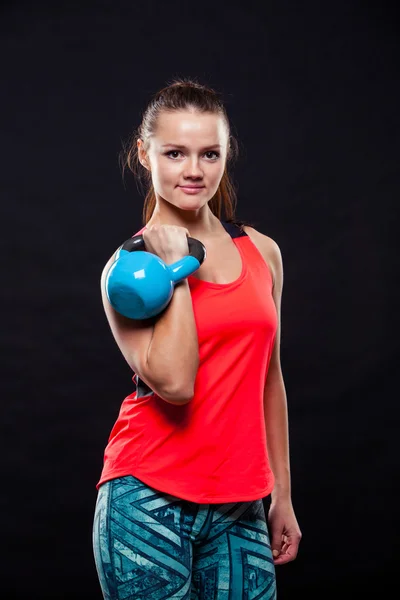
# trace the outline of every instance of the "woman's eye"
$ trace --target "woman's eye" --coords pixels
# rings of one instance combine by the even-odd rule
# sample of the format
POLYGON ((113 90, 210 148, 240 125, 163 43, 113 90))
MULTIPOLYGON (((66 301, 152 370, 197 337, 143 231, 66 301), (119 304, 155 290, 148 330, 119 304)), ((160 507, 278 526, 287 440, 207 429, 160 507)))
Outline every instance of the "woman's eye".
MULTIPOLYGON (((167 154, 165 155, 169 156, 173 159, 178 158, 175 156, 171 156, 174 155, 180 154, 180 151, 174 150, 172 150, 165 153, 167 154)), ((215 159, 219 158, 219 153, 214 151, 208 151, 204 154, 207 155, 215 155, 215 158, 209 157, 207 158, 211 158, 213 160, 217 160, 215 159)))

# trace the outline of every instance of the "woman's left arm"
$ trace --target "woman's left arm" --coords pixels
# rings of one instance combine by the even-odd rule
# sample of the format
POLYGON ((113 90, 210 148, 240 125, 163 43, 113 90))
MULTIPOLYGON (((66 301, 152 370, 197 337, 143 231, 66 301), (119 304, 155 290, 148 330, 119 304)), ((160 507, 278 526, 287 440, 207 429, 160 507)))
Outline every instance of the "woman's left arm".
POLYGON ((251 228, 246 228, 246 231, 259 248, 272 272, 273 278, 273 289, 272 294, 276 308, 278 324, 274 344, 264 388, 264 412, 268 452, 270 463, 275 479, 275 485, 271 495, 271 503, 268 515, 268 522, 275 565, 287 563, 295 559, 297 555, 300 541, 302 536, 294 511, 291 498, 290 460, 289 453, 288 414, 286 392, 281 368, 280 355, 281 313, 281 303, 283 284, 283 267, 282 258, 279 246, 270 238, 251 228))

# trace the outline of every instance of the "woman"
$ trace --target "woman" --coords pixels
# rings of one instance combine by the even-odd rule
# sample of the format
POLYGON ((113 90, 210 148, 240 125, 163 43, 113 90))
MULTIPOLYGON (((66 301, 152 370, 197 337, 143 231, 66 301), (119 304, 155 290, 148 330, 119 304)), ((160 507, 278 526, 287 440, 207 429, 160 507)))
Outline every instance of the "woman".
POLYGON ((225 109, 216 92, 191 80, 180 79, 158 92, 147 106, 141 126, 126 154, 126 165, 136 174, 138 168, 144 168, 150 185, 143 212, 144 228, 140 230, 147 249, 170 264, 188 254, 187 235, 202 241, 208 253, 199 269, 176 286, 171 302, 159 316, 142 321, 130 320, 115 312, 106 298, 105 279, 114 256, 107 262, 100 281, 105 312, 116 343, 133 371, 136 390, 124 400, 106 447, 102 474, 99 481, 93 533, 95 561, 104 598, 109 599, 276 598, 275 566, 295 559, 301 536, 291 501, 286 394, 280 364, 280 311, 283 276, 280 248, 271 238, 234 219, 235 194, 226 168, 237 150, 225 109), (267 520, 261 499, 271 495, 267 520), (221 208, 225 210, 225 220, 221 220, 221 208))

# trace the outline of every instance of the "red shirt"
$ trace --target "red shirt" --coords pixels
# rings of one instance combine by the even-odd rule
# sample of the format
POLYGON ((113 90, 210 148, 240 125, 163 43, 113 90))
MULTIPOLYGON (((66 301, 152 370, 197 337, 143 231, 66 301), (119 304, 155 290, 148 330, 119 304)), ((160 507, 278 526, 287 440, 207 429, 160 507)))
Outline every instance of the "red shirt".
POLYGON ((199 503, 220 503, 255 500, 266 496, 273 490, 274 478, 268 459, 263 404, 263 391, 277 329, 277 315, 272 293, 272 276, 265 260, 248 235, 235 226, 221 221, 242 256, 242 272, 237 280, 228 284, 217 284, 188 277, 199 343, 199 366, 196 378, 193 398, 187 404, 180 406, 166 403, 134 375, 137 389, 125 398, 105 449, 104 465, 97 488, 107 480, 130 474, 152 487, 180 498, 199 503))

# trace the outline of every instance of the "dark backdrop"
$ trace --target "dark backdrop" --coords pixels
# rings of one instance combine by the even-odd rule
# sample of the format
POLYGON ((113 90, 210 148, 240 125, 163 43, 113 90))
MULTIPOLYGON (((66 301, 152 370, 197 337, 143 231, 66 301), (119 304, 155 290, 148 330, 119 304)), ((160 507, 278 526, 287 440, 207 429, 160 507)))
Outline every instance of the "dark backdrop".
POLYGON ((3 379, 1 434, 3 470, 1 500, 2 599, 101 599, 91 548, 92 518, 104 447, 123 398, 133 390, 130 371, 111 336, 101 304, 99 281, 102 268, 113 250, 141 227, 142 196, 131 176, 123 183, 117 157, 122 143, 140 122, 141 112, 152 94, 175 76, 194 76, 222 92, 241 150, 234 174, 238 190, 238 217, 249 220, 278 243, 283 254, 285 280, 282 302, 282 364, 289 404, 293 500, 303 537, 297 561, 277 568, 280 600, 300 598, 387 598, 384 588, 396 563, 397 517, 393 485, 398 473, 397 449, 398 291, 399 105, 399 26, 394 3, 340 2, 255 2, 219 4, 191 2, 6 3, 1 10, 1 181, 3 281, 3 379))

